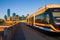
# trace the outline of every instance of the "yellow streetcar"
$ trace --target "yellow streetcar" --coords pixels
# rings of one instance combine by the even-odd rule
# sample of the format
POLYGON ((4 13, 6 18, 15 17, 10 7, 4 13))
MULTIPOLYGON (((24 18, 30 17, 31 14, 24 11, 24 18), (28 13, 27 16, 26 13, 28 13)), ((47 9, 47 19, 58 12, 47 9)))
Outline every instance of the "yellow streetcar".
POLYGON ((60 32, 60 4, 50 4, 46 5, 41 8, 37 11, 31 15, 30 14, 27 18, 27 23, 32 26, 36 27, 43 30, 51 32, 58 32, 56 33, 60 32))

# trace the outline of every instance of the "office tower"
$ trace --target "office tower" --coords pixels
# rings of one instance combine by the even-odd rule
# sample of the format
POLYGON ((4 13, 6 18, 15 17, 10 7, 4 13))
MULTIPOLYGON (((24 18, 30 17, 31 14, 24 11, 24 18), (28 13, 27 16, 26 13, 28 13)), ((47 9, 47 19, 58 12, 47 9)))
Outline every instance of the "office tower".
POLYGON ((12 21, 12 17, 10 16, 8 17, 7 18, 8 21, 12 21))
POLYGON ((5 15, 4 14, 4 19, 7 20, 7 16, 5 15))
POLYGON ((19 21, 19 16, 17 15, 15 16, 14 17, 14 21, 19 21))
POLYGON ((9 18, 10 14, 10 9, 8 9, 7 11, 7 15, 9 18))
POLYGON ((12 16, 13 21, 14 19, 14 18, 16 15, 16 13, 13 13, 12 16))
POLYGON ((16 13, 13 13, 13 19, 14 17, 15 15, 16 17, 16 13))

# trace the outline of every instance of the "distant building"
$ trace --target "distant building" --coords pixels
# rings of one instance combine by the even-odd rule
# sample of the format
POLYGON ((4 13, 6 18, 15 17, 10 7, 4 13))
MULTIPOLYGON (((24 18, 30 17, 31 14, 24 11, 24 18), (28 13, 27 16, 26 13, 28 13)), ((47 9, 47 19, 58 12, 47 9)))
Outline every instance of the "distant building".
POLYGON ((16 13, 13 13, 13 17, 16 16, 16 13))
POLYGON ((9 18, 10 14, 10 9, 8 9, 7 11, 7 15, 9 18))
POLYGON ((13 21, 19 21, 19 16, 17 15, 15 16, 14 17, 13 21))
POLYGON ((16 16, 16 13, 13 13, 12 18, 14 21, 14 16, 16 16))
POLYGON ((7 17, 7 21, 12 21, 12 17, 8 16, 10 17, 7 17))
POLYGON ((7 20, 7 15, 4 15, 4 19, 7 20))

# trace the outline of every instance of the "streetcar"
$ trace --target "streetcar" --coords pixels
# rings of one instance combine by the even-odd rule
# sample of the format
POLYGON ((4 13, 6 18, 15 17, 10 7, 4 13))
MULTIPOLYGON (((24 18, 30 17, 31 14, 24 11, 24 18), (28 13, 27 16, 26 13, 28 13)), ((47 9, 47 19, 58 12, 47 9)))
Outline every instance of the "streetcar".
POLYGON ((42 7, 37 11, 33 13, 33 14, 28 16, 27 19, 27 24, 31 26, 33 26, 46 31, 53 32, 60 33, 60 4, 49 4, 47 5, 46 5, 42 7))

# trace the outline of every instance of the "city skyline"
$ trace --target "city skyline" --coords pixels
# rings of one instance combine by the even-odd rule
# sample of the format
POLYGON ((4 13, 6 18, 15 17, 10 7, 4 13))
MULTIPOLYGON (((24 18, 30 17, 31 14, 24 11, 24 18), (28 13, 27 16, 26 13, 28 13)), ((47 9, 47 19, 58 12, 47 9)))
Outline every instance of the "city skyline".
POLYGON ((27 16, 26 14, 26 16, 24 15, 20 16, 15 14, 17 13, 13 13, 12 16, 10 15, 11 13, 10 9, 7 9, 7 16, 5 13, 4 17, 4 20, 9 21, 13 21, 22 20, 26 20, 27 16))
POLYGON ((11 17, 13 13, 15 13, 20 16, 25 15, 26 16, 28 14, 32 14, 33 13, 43 6, 47 5, 48 4, 60 4, 60 0, 56 1, 58 0, 0 0, 0 18, 4 18, 5 13, 7 16, 7 9, 10 9, 11 15, 11 17))

